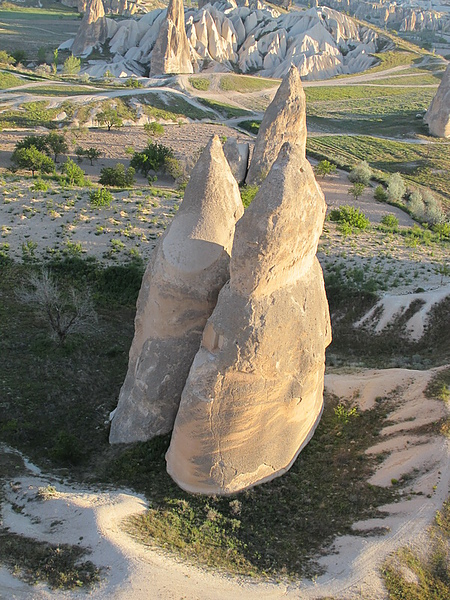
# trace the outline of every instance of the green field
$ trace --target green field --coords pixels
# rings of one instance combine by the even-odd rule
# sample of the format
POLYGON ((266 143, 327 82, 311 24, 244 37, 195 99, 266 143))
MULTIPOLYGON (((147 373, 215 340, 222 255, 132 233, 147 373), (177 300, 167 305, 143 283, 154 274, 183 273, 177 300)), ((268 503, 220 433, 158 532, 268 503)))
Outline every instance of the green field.
POLYGON ((312 155, 323 156, 342 166, 350 167, 360 160, 366 160, 373 168, 390 173, 401 172, 410 182, 429 187, 440 194, 446 205, 450 207, 450 179, 448 175, 450 171, 450 143, 445 141, 425 144, 396 141, 366 136, 330 136, 308 137, 307 148, 312 155))
POLYGON ((224 91, 234 91, 242 93, 255 92, 279 86, 281 80, 265 79, 258 77, 252 77, 240 75, 224 75, 220 81, 220 89, 224 91))

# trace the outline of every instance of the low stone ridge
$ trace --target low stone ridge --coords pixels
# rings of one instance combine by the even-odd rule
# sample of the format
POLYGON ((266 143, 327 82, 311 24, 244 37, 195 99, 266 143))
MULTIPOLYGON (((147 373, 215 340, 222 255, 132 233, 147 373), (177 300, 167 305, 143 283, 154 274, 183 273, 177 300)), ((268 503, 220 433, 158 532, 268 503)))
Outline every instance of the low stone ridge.
POLYGON ((256 140, 250 165, 246 180, 247 184, 260 184, 267 174, 278 155, 283 143, 288 142, 300 145, 303 156, 305 156, 306 146, 306 99, 298 69, 293 65, 282 82, 273 100, 265 112, 256 140))
POLYGON ((194 71, 191 60, 189 43, 186 34, 184 8, 182 0, 170 0, 167 11, 167 15, 160 30, 151 55, 151 67, 150 72, 151 76, 172 73, 193 73, 194 71))
POLYGON ((171 431, 189 369, 199 347, 204 326, 216 303, 218 293, 229 277, 229 262, 236 221, 244 214, 238 186, 226 161, 219 138, 215 136, 205 149, 193 171, 180 208, 158 246, 144 276, 138 300, 135 324, 135 334, 130 351, 128 372, 120 394, 117 408, 112 415, 110 442, 114 444, 148 440, 153 437, 171 431))
POLYGON ((447 67, 441 82, 437 91, 424 118, 425 123, 427 124, 430 132, 433 136, 446 138, 450 137, 450 63, 447 67))
POLYGON ((300 144, 285 144, 253 202, 237 224, 230 265, 230 280, 220 293, 217 304, 204 329, 201 346, 195 357, 182 396, 166 458, 168 472, 178 485, 189 492, 208 494, 231 494, 279 476, 288 470, 313 433, 322 413, 325 349, 331 340, 330 321, 321 267, 315 255, 325 215, 325 200, 300 144))
POLYGON ((84 15, 71 48, 72 53, 75 57, 90 53, 94 46, 99 43, 103 43, 107 38, 108 31, 104 9, 102 0, 88 0, 86 7, 86 11, 84 15))

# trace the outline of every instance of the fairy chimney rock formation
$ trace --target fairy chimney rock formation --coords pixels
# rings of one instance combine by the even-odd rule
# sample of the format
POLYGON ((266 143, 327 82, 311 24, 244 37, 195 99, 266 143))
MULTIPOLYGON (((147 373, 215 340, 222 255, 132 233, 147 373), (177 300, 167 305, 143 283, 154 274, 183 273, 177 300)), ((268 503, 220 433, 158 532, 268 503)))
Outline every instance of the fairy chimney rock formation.
POLYGON ((244 212, 238 186, 226 161, 219 138, 215 136, 206 147, 193 171, 180 208, 158 246, 144 276, 138 299, 134 338, 130 351, 128 372, 120 393, 118 405, 112 416, 110 442, 114 444, 148 440, 153 437, 171 431, 182 393, 193 359, 199 347, 204 326, 216 303, 218 294, 229 277, 230 255, 236 222, 244 212))
POLYGON ((76 36, 71 49, 73 56, 80 56, 89 53, 94 46, 99 43, 103 43, 106 39, 107 35, 107 24, 102 0, 88 0, 86 7, 86 11, 81 22, 76 36))
POLYGON ((184 9, 182 0, 170 0, 168 6, 166 19, 163 23, 158 35, 154 48, 151 55, 151 61, 150 76, 172 73, 193 73, 193 67, 190 56, 190 48, 186 34, 185 25, 184 9))
POLYGON ((276 160, 283 143, 288 142, 295 144, 300 144, 304 156, 306 145, 306 100, 299 72, 296 66, 292 66, 282 82, 273 100, 265 112, 256 140, 251 162, 246 180, 248 184, 260 184, 265 177, 276 160))
POLYGON ((249 144, 245 142, 238 143, 237 139, 234 137, 229 137, 226 141, 223 147, 225 156, 236 179, 239 184, 243 183, 247 175, 249 156, 249 144))
POLYGON ((315 254, 325 215, 326 205, 310 165, 304 157, 304 144, 285 144, 254 200, 236 226, 230 266, 230 280, 220 292, 217 304, 205 327, 200 348, 194 360, 182 396, 166 458, 168 472, 178 485, 189 492, 209 494, 231 494, 279 476, 288 470, 313 433, 322 413, 325 349, 332 339, 322 271, 315 254))
POLYGON ((447 67, 441 82, 437 91, 424 118, 425 123, 427 124, 430 132, 433 136, 446 138, 450 137, 450 63, 447 67))

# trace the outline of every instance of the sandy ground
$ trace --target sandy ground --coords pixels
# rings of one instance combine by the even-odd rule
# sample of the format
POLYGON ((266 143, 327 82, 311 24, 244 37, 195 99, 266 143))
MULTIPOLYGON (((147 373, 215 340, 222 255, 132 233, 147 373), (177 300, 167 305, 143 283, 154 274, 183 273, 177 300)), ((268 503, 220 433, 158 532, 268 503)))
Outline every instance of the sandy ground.
POLYGON ((381 397, 394 398, 394 408, 376 446, 367 451, 373 454, 385 453, 385 458, 369 481, 374 485, 389 486, 392 479, 413 473, 400 502, 382 507, 386 518, 355 523, 353 529, 366 532, 366 536, 344 536, 335 540, 334 553, 321 558, 320 562, 326 569, 326 573, 313 582, 283 583, 262 583, 230 577, 196 568, 159 551, 137 544, 120 525, 127 516, 145 511, 146 499, 126 490, 104 491, 73 486, 40 472, 30 464, 28 474, 6 484, 6 499, 2 516, 4 525, 12 530, 41 540, 77 544, 92 551, 89 558, 102 569, 102 581, 90 591, 63 592, 50 590, 44 585, 30 587, 15 577, 7 569, 0 569, 0 598, 7 600, 52 600, 58 598, 77 599, 91 597, 100 600, 177 600, 282 599, 316 599, 326 596, 347 600, 362 598, 382 600, 385 596, 379 574, 381 564, 394 550, 406 544, 426 543, 426 529, 448 494, 450 477, 448 462, 450 450, 448 440, 419 432, 418 428, 436 421, 449 413, 444 402, 425 399, 423 391, 434 371, 392 369, 383 371, 366 370, 352 373, 330 374, 325 378, 328 390, 344 398, 352 398, 361 410, 367 410, 381 397), (50 485, 57 491, 43 498, 42 489, 50 485), (370 531, 381 528, 383 535, 370 535, 370 531))

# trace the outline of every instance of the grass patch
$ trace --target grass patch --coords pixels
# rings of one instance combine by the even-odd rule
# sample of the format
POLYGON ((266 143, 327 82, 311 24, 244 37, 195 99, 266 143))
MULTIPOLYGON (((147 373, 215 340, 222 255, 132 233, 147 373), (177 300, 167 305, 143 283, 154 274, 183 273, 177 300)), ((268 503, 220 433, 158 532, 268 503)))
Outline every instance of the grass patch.
POLYGON ((54 97, 65 96, 71 96, 88 94, 91 95, 95 91, 84 86, 68 85, 61 85, 45 86, 41 86, 28 89, 24 88, 23 91, 31 93, 38 96, 50 96, 54 97))
POLYGON ((181 115, 194 120, 200 120, 208 118, 216 118, 213 112, 203 110, 193 105, 179 95, 175 94, 166 93, 162 96, 156 93, 150 93, 139 96, 139 100, 145 102, 144 110, 147 115, 156 119, 160 119, 170 121, 177 122, 181 115))
POLYGON ((442 196, 445 203, 450 205, 450 178, 444 175, 450 173, 450 144, 446 142, 435 142, 431 144, 417 144, 383 139, 367 136, 332 136, 325 136, 309 137, 307 141, 308 152, 313 156, 330 160, 344 168, 350 168, 359 161, 366 160, 372 168, 389 173, 400 172, 409 182, 428 187, 442 196))
POLYGON ((239 108, 228 104, 213 100, 201 98, 197 100, 204 105, 218 112, 223 116, 228 119, 236 117, 251 115, 251 111, 244 109, 239 108))
POLYGON ((209 90, 211 81, 206 77, 189 77, 189 82, 193 88, 199 91, 205 91, 209 90))
POLYGON ((429 383, 425 391, 426 396, 430 398, 435 398, 447 402, 450 400, 450 367, 442 370, 435 374, 435 375, 429 383))
POLYGON ((11 73, 7 72, 0 72, 0 89, 7 89, 20 86, 26 85, 27 82, 11 73))
POLYGON ((56 545, 40 541, 0 529, 0 561, 8 566, 14 573, 29 584, 35 584, 39 582, 46 582, 54 589, 72 589, 90 585, 99 580, 99 571, 91 561, 79 562, 88 553, 86 549, 66 544, 56 545))
POLYGON ((253 134, 256 135, 258 134, 261 122, 261 121, 244 120, 237 123, 237 126, 240 127, 253 134))
POLYGON ((331 543, 336 534, 351 533, 351 524, 354 520, 379 514, 376 507, 393 497, 393 491, 372 486, 364 482, 375 465, 363 452, 373 442, 386 419, 388 403, 381 403, 373 410, 360 413, 342 404, 337 398, 327 396, 323 416, 315 435, 287 474, 280 478, 235 496, 226 498, 193 496, 180 491, 163 472, 168 438, 160 438, 126 451, 112 466, 113 472, 120 481, 133 477, 133 484, 144 485, 153 507, 144 515, 132 518, 127 526, 145 545, 157 544, 175 551, 188 560, 225 569, 229 572, 247 575, 285 577, 312 576, 321 572, 313 558, 322 549, 331 543))
POLYGON ((220 89, 224 91, 233 91, 243 93, 255 92, 274 87, 278 87, 280 83, 280 80, 266 79, 256 77, 241 75, 224 75, 220 81, 220 89))
POLYGON ((450 555, 450 498, 443 505, 442 510, 437 512, 434 522, 429 531, 429 544, 417 551, 410 548, 403 548, 387 561, 382 572, 388 594, 389 600, 443 600, 450 597, 450 575, 449 571, 450 555))
POLYGON ((18 109, 12 110, 8 109, 0 113, 0 120, 7 126, 16 126, 22 128, 29 128, 39 126, 45 127, 50 129, 58 127, 53 120, 63 109, 62 107, 56 108, 47 108, 48 104, 45 100, 25 103, 18 109))

